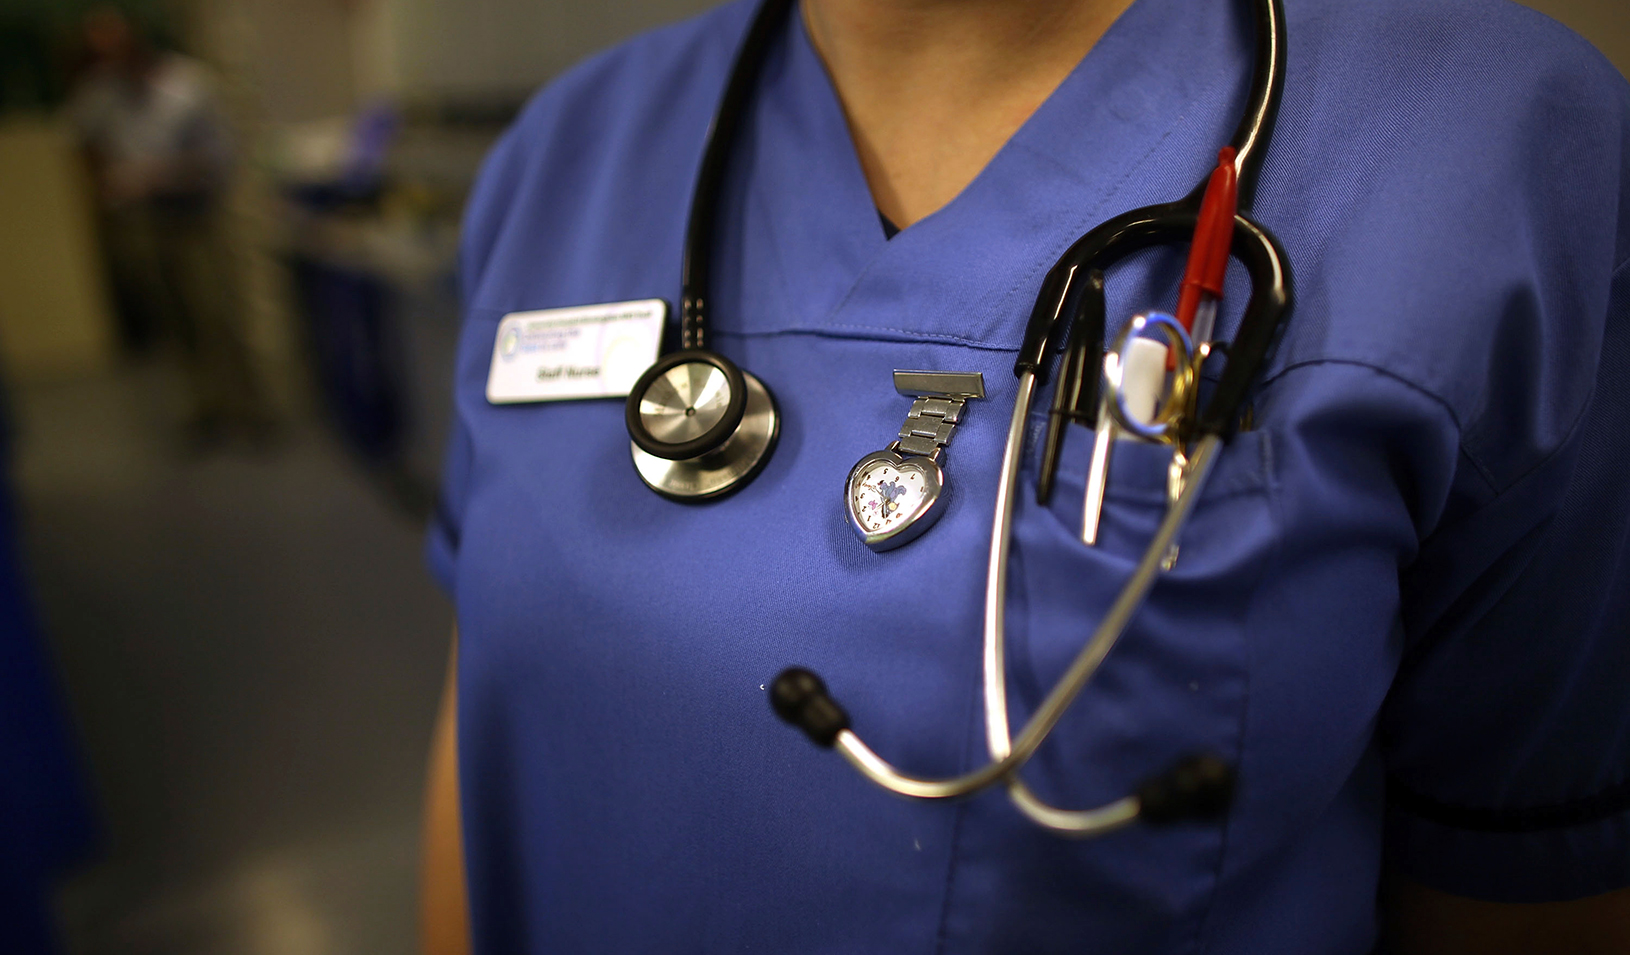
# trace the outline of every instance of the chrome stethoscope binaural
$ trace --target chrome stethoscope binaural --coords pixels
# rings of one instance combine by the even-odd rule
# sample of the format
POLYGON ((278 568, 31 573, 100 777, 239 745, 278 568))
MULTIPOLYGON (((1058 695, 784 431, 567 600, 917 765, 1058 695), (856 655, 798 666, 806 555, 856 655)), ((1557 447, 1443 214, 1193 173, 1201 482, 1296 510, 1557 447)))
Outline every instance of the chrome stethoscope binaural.
MULTIPOLYGON (((774 711, 823 747, 834 747, 866 778, 895 793, 921 799, 957 798, 1002 785, 1023 814, 1050 831, 1073 836, 1099 835, 1138 820, 1157 823, 1215 815, 1225 810, 1233 792, 1233 769, 1214 754, 1191 756, 1145 782, 1136 792, 1097 808, 1067 811, 1042 802, 1019 775, 1113 647, 1150 591, 1195 505, 1223 445, 1234 430, 1251 387, 1292 305, 1287 256, 1272 233, 1252 220, 1248 212, 1283 89, 1286 51, 1283 0, 1250 0, 1255 20, 1255 62, 1246 108, 1230 144, 1238 191, 1229 253, 1247 268, 1253 290, 1233 341, 1215 348, 1227 358, 1205 404, 1155 427, 1126 418, 1117 373, 1133 337, 1160 330, 1178 351, 1177 368, 1194 372, 1203 356, 1171 322, 1134 320, 1105 355, 1104 406, 1134 432, 1167 440, 1177 450, 1182 469, 1166 514, 1135 569, 1098 627, 1016 737, 1010 730, 1006 690, 1004 625, 1009 547, 1025 436, 1036 389, 1046 383, 1052 359, 1063 351, 1067 334, 1076 375, 1060 379, 1038 487, 1040 501, 1050 495, 1062 420, 1095 415, 1099 406, 1096 363, 1082 361, 1092 345, 1103 354, 1104 318, 1103 270, 1135 251, 1163 242, 1184 242, 1195 236, 1208 181, 1178 201, 1132 210, 1103 223, 1076 241, 1046 275, 1015 365, 1018 391, 1002 458, 989 552, 983 621, 982 685, 989 763, 951 778, 922 778, 903 773, 867 747, 817 675, 800 667, 783 671, 768 689, 774 711)), ((773 35, 793 5, 793 0, 764 0, 743 43, 709 136, 694 195, 685 251, 680 350, 663 357, 633 386, 626 414, 637 470, 652 489, 679 500, 712 499, 742 486, 763 467, 778 433, 774 403, 762 385, 705 346, 705 315, 714 212, 721 190, 728 150, 773 35)))

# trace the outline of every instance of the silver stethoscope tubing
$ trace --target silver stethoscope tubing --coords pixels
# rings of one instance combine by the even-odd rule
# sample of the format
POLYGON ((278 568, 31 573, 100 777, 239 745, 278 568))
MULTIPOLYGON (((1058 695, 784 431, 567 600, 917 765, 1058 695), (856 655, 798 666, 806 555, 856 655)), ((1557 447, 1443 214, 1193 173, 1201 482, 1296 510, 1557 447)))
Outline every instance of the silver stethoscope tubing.
POLYGON ((1022 375, 1004 452, 992 530, 985 602, 983 653, 983 683, 987 745, 992 761, 979 769, 954 778, 928 779, 904 774, 879 756, 850 728, 836 733, 833 745, 862 774, 884 788, 908 797, 936 799, 962 797, 1004 782, 1017 806, 1036 823, 1060 833, 1082 836, 1100 834, 1134 821, 1139 815, 1139 796, 1128 796, 1092 810, 1066 811, 1045 804, 1031 792, 1016 773, 1036 752, 1110 652, 1160 574, 1163 559, 1191 513, 1223 441, 1218 436, 1203 437, 1189 462, 1185 487, 1166 514, 1133 573, 1091 637, 1015 739, 1009 735, 1005 677, 1005 637, 1006 583, 1014 500, 1017 495, 1023 444, 1036 386, 1035 374, 1022 375))
MULTIPOLYGON (((1103 223, 1075 242, 1048 273, 1029 322, 1016 366, 1018 391, 1005 445, 992 526, 984 606, 982 664, 986 738, 990 761, 980 768, 955 777, 927 778, 902 773, 863 742, 817 675, 800 667, 779 674, 769 691, 774 710, 821 746, 834 747, 864 776, 885 789, 917 799, 955 799, 1003 784, 1015 805, 1030 819, 1054 833, 1081 837, 1106 833, 1140 819, 1156 823, 1213 816, 1225 810, 1233 791, 1233 769, 1215 755, 1190 756, 1148 781, 1134 793, 1092 809, 1064 810, 1045 803, 1020 778, 1019 771, 1041 746, 1121 637, 1161 573, 1168 554, 1195 507, 1226 437, 1232 432, 1254 381, 1291 307, 1289 263, 1275 236, 1250 218, 1248 211, 1284 85, 1285 42, 1283 0, 1253 0, 1257 48, 1250 94, 1233 138, 1240 197, 1230 255, 1245 264, 1253 289, 1238 331, 1225 350, 1227 359, 1208 402, 1172 441, 1179 448, 1191 446, 1179 490, 1134 570, 1095 631, 1015 738, 1009 727, 1005 673, 1005 620, 1008 558, 1024 441, 1035 394, 1068 328, 1096 313, 1101 341, 1103 300, 1101 270, 1135 251, 1166 241, 1186 241, 1193 236, 1206 181, 1179 201, 1132 210, 1103 223)), ((1109 406, 1121 408, 1120 379, 1105 380, 1109 406)), ((1119 364, 1130 339, 1122 334, 1110 356, 1119 364)))
MULTIPOLYGON (((812 672, 795 667, 778 676, 769 693, 777 712, 823 745, 833 746, 865 777, 893 793, 920 799, 955 799, 1004 783, 1013 802, 1030 820, 1055 833, 1078 837, 1100 835, 1142 818, 1165 821, 1212 814, 1226 804, 1232 788, 1232 771, 1213 756, 1190 757, 1143 786, 1137 793, 1088 810, 1064 810, 1043 802, 1023 781, 1018 772, 1044 742, 1120 638, 1161 573, 1167 555, 1193 511, 1224 441, 1220 434, 1201 435, 1184 470, 1183 488, 1170 506, 1132 574, 1089 639, 1016 737, 1009 727, 1005 671, 1005 627, 1008 560, 1024 442, 1037 385, 1036 372, 1022 371, 1001 464, 988 559, 983 621, 982 680, 989 761, 979 769, 955 777, 927 778, 905 774, 881 757, 849 727, 847 716, 827 693, 825 685, 812 672)), ((1111 401, 1120 397, 1111 382, 1111 401)))

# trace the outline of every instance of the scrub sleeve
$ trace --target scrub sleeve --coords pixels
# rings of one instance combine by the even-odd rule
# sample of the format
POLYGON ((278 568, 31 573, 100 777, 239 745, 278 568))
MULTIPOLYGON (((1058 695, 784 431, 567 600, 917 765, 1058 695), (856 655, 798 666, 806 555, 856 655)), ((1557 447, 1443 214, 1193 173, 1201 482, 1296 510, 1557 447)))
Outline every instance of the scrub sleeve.
POLYGON ((1479 94, 1460 113, 1480 137, 1463 148, 1474 159, 1432 188, 1452 195, 1477 241, 1442 260, 1455 269, 1472 334, 1450 353, 1416 340, 1422 358, 1452 370, 1416 376, 1455 419, 1459 434, 1458 462, 1442 511, 1400 574, 1404 651, 1377 729, 1388 768, 1386 856, 1402 873, 1447 892, 1494 901, 1539 902, 1585 897, 1630 885, 1630 404, 1630 87, 1593 47, 1529 10, 1493 36, 1503 49, 1542 48, 1524 35, 1544 36, 1550 55, 1524 63, 1441 61, 1474 77, 1479 94))
POLYGON ((1417 880, 1452 893, 1495 901, 1540 902, 1584 897, 1630 886, 1630 523, 1630 267, 1615 270, 1599 341, 1599 361, 1586 404, 1564 427, 1562 444, 1520 473, 1499 480, 1480 465, 1477 441, 1509 440, 1476 434, 1463 447, 1469 497, 1482 498, 1475 512, 1446 516, 1403 576, 1408 648, 1379 725, 1390 768, 1386 851, 1399 868, 1417 880))

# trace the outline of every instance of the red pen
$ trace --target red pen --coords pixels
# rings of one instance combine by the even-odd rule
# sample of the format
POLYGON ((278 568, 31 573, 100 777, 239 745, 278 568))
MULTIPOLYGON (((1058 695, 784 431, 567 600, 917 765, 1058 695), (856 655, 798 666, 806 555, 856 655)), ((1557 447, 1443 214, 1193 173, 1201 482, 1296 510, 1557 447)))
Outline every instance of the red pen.
POLYGON ((1196 345, 1210 341, 1214 326, 1217 303, 1222 295, 1229 253, 1232 244, 1234 219, 1237 206, 1237 173, 1234 147, 1228 146, 1220 149, 1218 165, 1212 174, 1201 205, 1194 237, 1181 286, 1176 318, 1190 334, 1196 345))

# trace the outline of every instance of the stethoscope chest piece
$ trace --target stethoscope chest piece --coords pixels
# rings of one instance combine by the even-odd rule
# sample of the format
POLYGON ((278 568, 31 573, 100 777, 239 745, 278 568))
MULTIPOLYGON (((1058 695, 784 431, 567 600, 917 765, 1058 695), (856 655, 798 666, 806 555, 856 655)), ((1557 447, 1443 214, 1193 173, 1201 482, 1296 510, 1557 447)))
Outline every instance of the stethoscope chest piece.
POLYGON ((779 420, 774 400, 762 383, 719 354, 700 349, 688 349, 668 354, 650 367, 632 387, 625 411, 634 465, 643 483, 663 496, 680 501, 700 501, 720 497, 748 483, 765 464, 778 436, 779 420))

